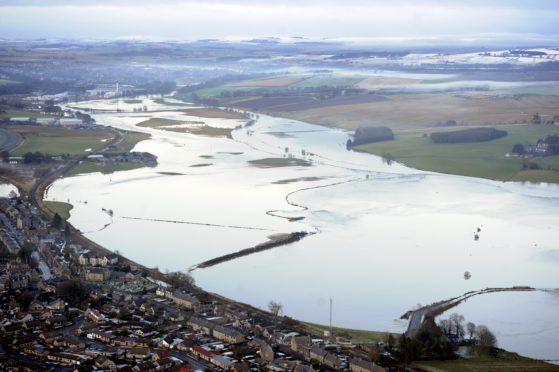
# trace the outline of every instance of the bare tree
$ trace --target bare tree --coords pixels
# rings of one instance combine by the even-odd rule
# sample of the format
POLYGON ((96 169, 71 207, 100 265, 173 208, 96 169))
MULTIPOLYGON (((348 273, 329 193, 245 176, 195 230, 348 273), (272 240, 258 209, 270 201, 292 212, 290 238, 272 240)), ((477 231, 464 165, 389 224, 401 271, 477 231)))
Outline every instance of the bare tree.
POLYGON ((487 327, 483 325, 479 325, 476 329, 477 339, 477 344, 482 347, 487 348, 496 347, 497 343, 497 341, 496 337, 487 327))
POLYGON ((449 320, 454 330, 454 333, 458 338, 462 338, 464 335, 464 328, 462 324, 464 321, 464 316, 456 313, 454 313, 450 315, 449 320))
POLYGON ((470 340, 472 340, 476 332, 476 326, 473 322, 469 322, 466 324, 466 328, 469 335, 470 340))
POLYGON ((278 302, 271 300, 268 304, 268 308, 270 312, 274 314, 276 317, 282 313, 283 309, 283 305, 278 302))
POLYGON ((439 322, 439 326, 447 336, 450 336, 452 329, 452 325, 449 319, 441 319, 439 322))

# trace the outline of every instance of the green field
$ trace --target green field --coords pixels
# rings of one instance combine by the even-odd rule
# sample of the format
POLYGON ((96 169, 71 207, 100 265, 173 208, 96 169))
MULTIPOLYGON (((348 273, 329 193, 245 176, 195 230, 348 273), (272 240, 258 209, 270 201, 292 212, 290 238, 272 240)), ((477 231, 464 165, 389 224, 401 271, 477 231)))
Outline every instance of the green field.
POLYGON ((11 80, 0 79, 0 85, 15 84, 19 82, 11 80))
POLYGON ((137 99, 130 99, 126 100, 125 98, 124 103, 129 104, 139 104, 143 103, 143 100, 137 99))
POLYGON ((6 110, 6 112, 1 114, 0 113, 0 118, 22 117, 37 118, 58 118, 58 116, 51 115, 47 114, 43 114, 38 112, 32 111, 10 110, 6 110))
MULTIPOLYGON (((529 144, 535 144, 537 140, 548 135, 559 133, 559 127, 542 125, 508 125, 497 127, 508 132, 507 136, 487 142, 448 144, 434 144, 425 133, 445 130, 441 128, 420 131, 396 133, 396 139, 392 141, 387 141, 358 146, 357 150, 369 152, 378 155, 389 153, 396 161, 416 169, 506 181, 514 179, 522 169, 522 158, 506 158, 505 154, 511 151, 514 144, 518 143, 529 144)), ((523 180, 538 182, 557 182, 559 172, 536 172, 530 171, 521 173, 523 180), (524 179, 531 175, 534 175, 534 179, 524 179)), ((533 160, 543 167, 559 167, 559 156, 554 156, 549 158, 533 160)))
POLYGON ((197 95, 202 98, 219 97, 224 92, 242 91, 246 91, 256 89, 255 87, 218 87, 214 88, 206 88, 200 89, 194 92, 197 95))
MULTIPOLYGON (((351 335, 351 340, 354 344, 361 343, 366 343, 383 341, 387 341, 390 333, 364 330, 347 329, 347 328, 332 327, 333 335, 344 333, 351 335)), ((330 330, 330 326, 311 323, 305 322, 304 324, 308 325, 309 327, 317 329, 321 331, 326 331, 330 330)))
POLYGON ((110 165, 104 166, 100 164, 88 161, 85 161, 73 167, 63 175, 66 177, 74 176, 80 174, 93 173, 98 172, 106 174, 118 171, 123 171, 136 169, 140 168, 144 166, 143 164, 126 162, 122 162, 115 165, 110 165))
POLYGON ((339 86, 352 86, 358 83, 364 79, 364 77, 356 76, 336 76, 332 75, 330 76, 314 76, 296 83, 290 85, 290 87, 300 88, 309 87, 315 87, 328 86, 332 87, 339 86))
POLYGON ((444 361, 427 361, 415 362, 413 365, 428 371, 437 372, 524 372, 534 371, 533 372, 559 371, 559 366, 554 365, 539 361, 520 357, 516 358, 495 358, 488 357, 484 358, 477 358, 465 360, 464 359, 444 361))
POLYGON ((105 153, 110 154, 120 153, 127 152, 131 151, 136 145, 138 143, 144 140, 151 138, 150 134, 135 132, 127 132, 122 136, 124 136, 123 140, 116 146, 116 148, 105 151, 105 153))
POLYGON ((66 154, 75 155, 88 153, 85 149, 91 149, 91 153, 105 144, 101 140, 113 138, 113 133, 103 130, 96 131, 90 130, 69 130, 64 128, 56 127, 24 126, 16 126, 10 128, 25 137, 22 143, 11 152, 14 156, 21 156, 28 152, 40 152, 48 154, 66 154))
POLYGON ((164 99, 166 98, 156 98, 152 100, 155 102, 153 103, 155 103, 163 105, 176 106, 191 106, 191 104, 183 103, 174 103, 168 102, 164 99))
POLYGON ((73 205, 68 203, 63 202, 51 201, 44 201, 45 204, 52 212, 56 213, 65 220, 69 219, 70 217, 70 212, 72 208, 73 210, 73 205))

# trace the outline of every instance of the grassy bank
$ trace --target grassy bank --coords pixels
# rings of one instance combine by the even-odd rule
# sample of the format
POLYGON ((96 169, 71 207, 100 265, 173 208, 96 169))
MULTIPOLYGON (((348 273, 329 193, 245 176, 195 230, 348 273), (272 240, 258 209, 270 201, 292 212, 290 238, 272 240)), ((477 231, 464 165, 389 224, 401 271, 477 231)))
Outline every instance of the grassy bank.
POLYGON ((521 357, 501 358, 496 358, 487 357, 483 358, 464 359, 443 361, 423 361, 414 363, 413 365, 424 370, 432 372, 512 372, 516 371, 521 372, 533 371, 534 372, 559 371, 559 366, 550 364, 540 361, 521 357))
MULTIPOLYGON (((349 329, 345 328, 333 327, 332 328, 334 335, 339 334, 346 334, 351 336, 351 341, 354 343, 366 343, 383 341, 387 341, 390 333, 364 330, 349 329)), ((304 324, 310 327, 320 331, 329 331, 330 327, 326 325, 322 325, 313 323, 304 322, 304 324)), ((398 336, 395 333, 394 336, 398 336)))
MULTIPOLYGON (((389 153, 396 161, 416 169, 506 181, 511 180, 542 182, 559 182, 559 172, 551 171, 522 171, 522 158, 506 158, 505 154, 511 151, 514 144, 518 143, 529 144, 535 144, 537 140, 548 135, 559 133, 559 127, 555 126, 533 125, 509 125, 497 127, 508 132, 507 136, 494 140, 486 142, 447 144, 434 144, 428 136, 428 133, 443 130, 439 128, 396 133, 396 140, 358 146, 357 150, 363 151, 378 155, 389 153)), ((549 167, 559 169, 559 156, 533 160, 544 168, 549 167)))
POLYGON ((63 175, 66 177, 74 176, 79 174, 83 174, 99 172, 105 174, 112 173, 118 171, 123 171, 136 169, 140 168, 145 165, 137 163, 124 162, 118 163, 114 165, 106 165, 106 166, 96 163, 88 161, 85 161, 73 167, 67 172, 63 175))
POLYGON ((121 142, 114 146, 115 147, 108 150, 104 153, 110 154, 126 152, 130 152, 139 142, 152 138, 150 134, 135 132, 127 132, 123 134, 123 138, 121 142))
POLYGON ((59 118, 59 116, 50 115, 48 114, 44 114, 34 111, 9 110, 5 110, 7 112, 0 114, 0 118, 24 117, 33 118, 59 118))
POLYGON ((69 219, 70 217, 70 212, 73 208, 73 205, 68 203, 63 202, 51 201, 44 201, 45 205, 53 212, 56 213, 65 220, 69 219))

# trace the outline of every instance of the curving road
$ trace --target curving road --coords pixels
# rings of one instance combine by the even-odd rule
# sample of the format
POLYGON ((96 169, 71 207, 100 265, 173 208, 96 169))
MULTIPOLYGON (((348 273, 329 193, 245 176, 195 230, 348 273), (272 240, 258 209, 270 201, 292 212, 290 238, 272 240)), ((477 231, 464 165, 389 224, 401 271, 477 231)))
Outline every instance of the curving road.
POLYGON ((4 128, 0 128, 0 152, 5 150, 9 151, 16 147, 22 140, 21 135, 13 131, 4 128))

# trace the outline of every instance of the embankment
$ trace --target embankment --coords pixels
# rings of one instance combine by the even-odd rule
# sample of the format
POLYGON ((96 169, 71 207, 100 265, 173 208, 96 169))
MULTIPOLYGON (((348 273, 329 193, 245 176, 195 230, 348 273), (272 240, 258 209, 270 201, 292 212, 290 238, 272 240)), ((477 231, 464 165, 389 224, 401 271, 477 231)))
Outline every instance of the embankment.
POLYGON ((260 244, 253 247, 244 249, 237 252, 228 254, 212 259, 203 262, 197 265, 192 266, 188 271, 192 271, 198 268, 206 268, 225 262, 245 256, 252 254, 257 253, 277 247, 298 241, 308 235, 313 234, 306 232, 296 232, 288 234, 283 234, 270 237, 269 241, 260 244))

